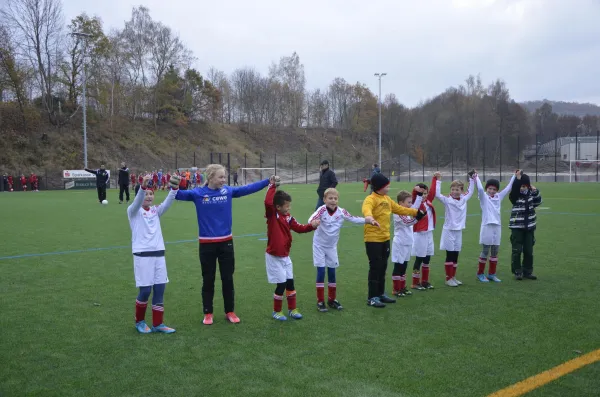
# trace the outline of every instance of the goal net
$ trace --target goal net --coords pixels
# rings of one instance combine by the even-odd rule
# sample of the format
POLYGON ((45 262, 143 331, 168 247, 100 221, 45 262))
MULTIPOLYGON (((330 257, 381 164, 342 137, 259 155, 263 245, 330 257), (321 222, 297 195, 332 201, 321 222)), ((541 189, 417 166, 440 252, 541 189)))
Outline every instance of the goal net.
POLYGON ((238 184, 243 185, 249 184, 255 182, 266 179, 275 174, 275 168, 239 168, 237 172, 238 174, 238 184))
POLYGON ((600 164, 600 160, 569 160, 569 182, 596 182, 599 170, 600 164))

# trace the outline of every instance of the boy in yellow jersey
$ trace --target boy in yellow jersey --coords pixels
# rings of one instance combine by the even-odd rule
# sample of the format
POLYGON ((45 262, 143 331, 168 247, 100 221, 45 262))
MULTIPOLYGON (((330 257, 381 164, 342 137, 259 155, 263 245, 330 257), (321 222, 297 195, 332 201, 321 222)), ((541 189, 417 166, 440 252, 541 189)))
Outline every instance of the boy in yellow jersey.
POLYGON ((395 303, 396 299, 391 299, 384 294, 386 270, 390 253, 390 218, 392 213, 399 215, 411 216, 420 219, 425 216, 425 213, 416 209, 402 207, 391 199, 387 194, 389 190, 390 180, 379 172, 371 177, 371 185, 374 191, 363 201, 362 212, 366 220, 373 219, 381 226, 377 227, 366 223, 364 227, 364 239, 369 263, 368 286, 368 305, 379 308, 385 307, 385 303, 395 303))

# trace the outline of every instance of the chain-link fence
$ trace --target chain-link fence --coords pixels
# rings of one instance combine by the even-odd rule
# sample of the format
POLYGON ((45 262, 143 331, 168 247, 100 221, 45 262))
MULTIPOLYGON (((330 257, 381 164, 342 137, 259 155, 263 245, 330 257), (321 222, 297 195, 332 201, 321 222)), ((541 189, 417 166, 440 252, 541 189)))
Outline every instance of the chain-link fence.
MULTIPOLYGON (((379 166, 382 172, 393 180, 407 182, 429 181, 435 171, 441 171, 445 180, 464 179, 468 171, 475 168, 484 179, 493 178, 505 180, 511 176, 515 169, 523 169, 535 182, 599 182, 600 139, 597 132, 596 136, 565 136, 543 141, 539 138, 536 144, 522 147, 518 142, 513 150, 508 149, 501 137, 493 139, 484 139, 478 148, 472 148, 460 153, 453 148, 440 148, 433 153, 427 154, 423 152, 402 153, 386 157, 379 166)), ((245 184, 277 173, 285 184, 302 184, 317 183, 319 179, 319 168, 321 161, 328 160, 340 183, 360 182, 371 176, 373 163, 365 162, 363 157, 343 156, 334 152, 317 153, 304 151, 264 153, 260 152, 234 153, 222 153, 183 149, 159 159, 150 159, 140 165, 129 165, 130 173, 137 174, 161 170, 166 173, 196 167, 201 171, 207 164, 216 163, 224 165, 229 172, 229 184, 234 184, 235 177, 239 184, 245 184)), ((31 171, 37 175, 40 190, 65 189, 65 180, 61 169, 0 170, 4 174, 12 176, 14 192, 24 190, 20 177, 26 176, 27 190, 31 190, 31 171)), ((119 164, 106 164, 111 171, 111 188, 117 187, 119 164)), ((3 176, 0 191, 10 190, 7 177, 3 176)), ((378 156, 374 151, 373 158, 378 156)))

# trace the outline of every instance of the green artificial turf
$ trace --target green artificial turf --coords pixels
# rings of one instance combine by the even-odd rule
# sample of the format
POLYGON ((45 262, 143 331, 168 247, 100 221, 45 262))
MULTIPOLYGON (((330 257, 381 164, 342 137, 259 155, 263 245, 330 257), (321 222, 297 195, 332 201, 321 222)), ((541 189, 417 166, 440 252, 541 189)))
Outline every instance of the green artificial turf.
MULTIPOLYGON (((475 279, 479 249, 480 206, 475 194, 471 200, 457 276, 465 284, 457 289, 444 286, 444 253, 438 250, 443 219, 439 218, 435 236, 436 253, 431 264, 431 281, 436 290, 419 292, 381 310, 366 306, 368 264, 362 238, 362 227, 349 224, 342 231, 339 247, 340 267, 337 274, 338 298, 345 307, 341 312, 318 313, 316 309, 315 272, 312 262, 312 235, 294 235, 292 253, 299 309, 305 314, 301 321, 277 322, 271 318, 274 286, 267 283, 264 259, 265 244, 264 192, 234 200, 236 314, 243 320, 237 326, 224 321, 219 276, 215 296, 215 324, 202 326, 201 283, 194 204, 177 201, 161 220, 167 248, 168 284, 165 296, 165 323, 178 331, 174 334, 138 334, 134 327, 135 286, 126 207, 118 204, 116 190, 108 190, 109 206, 98 205, 94 191, 15 192, 1 194, 0 248, 0 396, 278 396, 484 396, 600 347, 598 339, 600 268, 599 254, 600 184, 550 184, 538 183, 544 201, 539 213, 535 261, 536 281, 516 281, 510 277, 509 200, 503 202, 503 232, 498 275, 504 282, 483 284, 475 279)), ((600 367, 597 362, 532 392, 532 396, 593 396, 600 387, 600 367)), ((314 185, 282 186, 293 196, 292 215, 304 223, 314 209, 317 198, 314 185)), ((364 193, 361 184, 341 184, 340 206, 359 216, 364 193)), ((411 185, 395 183, 390 192, 392 196, 411 185)), ((391 291, 391 266, 387 268, 386 290, 391 291)), ((443 216, 443 205, 434 200, 439 216, 443 216)), ((166 194, 159 191, 156 202, 162 201, 166 194)))

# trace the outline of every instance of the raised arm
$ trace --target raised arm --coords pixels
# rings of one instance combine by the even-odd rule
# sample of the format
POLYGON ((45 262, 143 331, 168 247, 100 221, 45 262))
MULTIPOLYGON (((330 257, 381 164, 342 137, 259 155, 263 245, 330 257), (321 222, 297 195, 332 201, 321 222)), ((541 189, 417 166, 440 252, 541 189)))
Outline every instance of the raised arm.
POLYGON ((138 192, 135 196, 133 202, 129 206, 127 209, 128 216, 130 217, 137 213, 142 206, 145 196, 145 191, 146 187, 144 186, 140 188, 138 192))
POLYGON ((476 174, 475 174, 479 200, 481 200, 485 198, 485 191, 480 179, 478 175, 476 174))
POLYGON ((296 221, 292 216, 289 223, 290 227, 294 232, 299 233, 308 233, 316 229, 310 224, 301 224, 296 221))
POLYGON ((473 194, 475 189, 474 190, 475 179, 473 176, 469 181, 469 185, 468 190, 464 197, 465 201, 467 201, 471 198, 473 194))
POLYGON ((166 198, 165 199, 157 208, 158 213, 159 217, 163 215, 170 207, 173 203, 178 192, 178 190, 170 190, 166 198))
POLYGON ((340 210, 345 221, 348 221, 352 223, 359 224, 364 224, 365 222, 365 218, 361 217, 357 217, 352 215, 347 211, 344 209, 340 208, 340 210))
POLYGON ((194 199, 194 190, 175 190, 176 194, 174 198, 175 200, 184 201, 193 201, 194 199))
POLYGON ((433 179, 432 177, 431 187, 426 198, 427 200, 428 201, 433 202, 433 201, 436 196, 437 188, 437 184, 438 178, 437 180, 435 173, 433 179))
POLYGON ((435 195, 435 197, 445 205, 446 205, 449 199, 449 198, 442 195, 441 192, 441 180, 435 180, 435 184, 432 184, 432 188, 429 194, 433 191, 435 195))
POLYGON ((418 210, 414 208, 408 208, 401 206, 393 201, 394 200, 390 199, 388 201, 391 207, 392 214, 393 213, 402 216, 402 215, 416 217, 418 210))
POLYGON ((516 175, 513 175, 510 180, 508 184, 499 194, 500 201, 501 200, 510 192, 511 192, 512 187, 516 178, 516 175))
POLYGON ((232 197, 237 198, 252 194, 257 192, 263 189, 269 185, 269 179, 264 179, 266 180, 259 181, 248 185, 236 187, 232 187, 232 197))
POLYGON ((423 197, 423 195, 421 194, 417 194, 416 198, 415 198, 414 202, 410 208, 419 209, 422 203, 423 197))
POLYGON ((97 176, 98 174, 98 170, 94 170, 86 168, 84 168, 84 170, 97 176))
POLYGON ((275 185, 276 184, 270 184, 267 191, 265 198, 264 205, 265 203, 265 214, 267 218, 275 214, 276 209, 275 208, 273 200, 277 189, 275 185))

